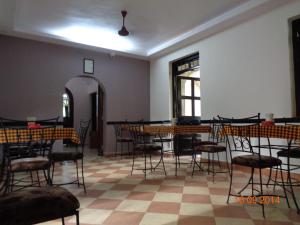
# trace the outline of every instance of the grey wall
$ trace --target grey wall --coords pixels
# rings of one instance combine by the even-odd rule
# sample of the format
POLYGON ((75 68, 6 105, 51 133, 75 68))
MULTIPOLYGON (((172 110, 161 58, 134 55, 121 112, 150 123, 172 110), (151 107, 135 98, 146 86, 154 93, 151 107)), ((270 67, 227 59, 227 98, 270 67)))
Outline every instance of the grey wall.
MULTIPOLYGON (((64 91, 65 84, 72 78, 82 74, 83 68, 83 58, 91 58, 95 60, 94 71, 94 75, 103 85, 105 94, 104 111, 104 122, 112 120, 137 120, 142 118, 149 119, 149 62, 132 58, 117 56, 112 59, 107 54, 58 45, 44 43, 0 35, 0 116, 18 119, 25 119, 29 116, 34 116, 39 119, 62 115, 62 95, 64 91)), ((114 150, 114 135, 112 127, 105 125, 104 130, 104 151, 106 154, 114 150)))

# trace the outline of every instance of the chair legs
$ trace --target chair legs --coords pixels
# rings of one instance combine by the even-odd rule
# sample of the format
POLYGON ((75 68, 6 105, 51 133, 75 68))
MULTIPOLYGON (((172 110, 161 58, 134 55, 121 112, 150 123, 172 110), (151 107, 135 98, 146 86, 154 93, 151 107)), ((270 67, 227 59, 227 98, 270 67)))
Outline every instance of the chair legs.
MULTIPOLYGON (((143 158, 144 164, 143 168, 138 169, 138 170, 142 170, 144 174, 144 179, 146 179, 147 170, 150 170, 151 172, 155 171, 158 166, 162 163, 164 174, 167 175, 163 158, 163 150, 160 155, 160 158, 158 162, 153 167, 152 159, 152 155, 153 154, 149 153, 149 158, 150 168, 147 168, 147 153, 145 152, 143 152, 143 158)), ((131 176, 133 173, 135 162, 135 153, 133 150, 132 156, 132 160, 131 176)))
POLYGON ((297 210, 297 213, 300 214, 300 210, 295 193, 293 187, 294 185, 291 176, 290 159, 288 156, 287 161, 287 169, 284 169, 287 171, 287 175, 286 182, 284 179, 282 166, 280 166, 280 173, 281 181, 278 181, 277 183, 278 171, 278 166, 276 169, 274 182, 273 186, 273 190, 275 190, 276 185, 282 186, 284 190, 284 193, 286 197, 286 201, 289 208, 290 208, 289 199, 288 201, 287 192, 286 194, 287 190, 291 195, 297 210))
MULTIPOLYGON (((146 167, 147 163, 146 158, 146 154, 144 151, 144 172, 143 170, 144 174, 144 179, 146 179, 146 172, 147 168, 146 167)), ((152 168, 151 166, 151 170, 152 172, 152 168)))
MULTIPOLYGON (((227 152, 224 152, 226 157, 226 162, 228 171, 222 171, 221 170, 221 163, 219 157, 219 152, 207 152, 208 156, 207 158, 207 162, 203 162, 203 163, 207 163, 207 170, 208 174, 212 173, 213 182, 214 184, 214 181, 216 173, 226 173, 228 172, 230 175, 230 170, 228 161, 227 152), (220 169, 219 171, 215 171, 215 164, 218 163, 219 169, 220 169), (218 162, 215 162, 215 154, 217 154, 217 158, 218 162), (211 153, 212 155, 212 160, 211 157, 211 153)), ((202 172, 203 170, 203 168, 201 166, 201 159, 199 164, 196 160, 197 159, 196 154, 194 154, 192 160, 193 165, 192 176, 194 175, 195 169, 195 165, 197 165, 202 172)), ((201 155, 203 155, 202 153, 201 155)), ((202 160, 202 157, 201 158, 202 160)))
POLYGON ((118 142, 116 140, 116 145, 115 158, 117 156, 118 150, 118 142))
MULTIPOLYGON (((232 188, 233 170, 233 166, 231 163, 230 183, 228 196, 227 201, 228 204, 230 196, 241 196, 242 192, 250 185, 251 185, 251 195, 243 196, 241 197, 254 197, 255 201, 255 203, 260 205, 262 209, 262 214, 265 219, 265 204, 266 204, 263 199, 265 199, 265 196, 263 187, 265 184, 268 188, 268 186, 270 183, 269 179, 266 183, 263 183, 263 179, 262 170, 266 168, 255 168, 258 169, 258 174, 259 178, 258 182, 254 182, 255 167, 251 168, 251 174, 249 179, 246 185, 238 192, 237 191, 237 195, 231 193, 232 188), (259 194, 253 194, 255 190, 259 194), (257 190, 254 185, 258 185, 257 190), (258 200, 257 198, 261 199, 263 200, 258 200)), ((289 200, 288 199, 286 186, 290 186, 290 191, 294 201, 299 214, 299 210, 293 190, 292 186, 290 184, 290 176, 288 173, 288 182, 284 182, 283 172, 281 164, 280 166, 279 164, 278 169, 280 169, 281 178, 281 182, 278 183, 282 183, 282 187, 284 192, 284 195, 278 196, 276 195, 276 191, 274 194, 266 194, 266 196, 272 196, 272 197, 276 196, 278 197, 285 198, 288 206, 290 208, 289 200)), ((275 172, 278 173, 278 171, 275 172)), ((248 203, 248 198, 247 201, 248 203)))
POLYGON ((129 140, 128 142, 121 142, 116 141, 116 144, 115 157, 118 156, 118 147, 120 147, 120 156, 122 160, 123 156, 124 155, 126 155, 125 156, 130 154, 130 144, 129 140), (127 143, 127 153, 125 152, 126 153, 122 153, 124 152, 123 149, 123 144, 126 144, 127 143), (119 145, 121 146, 118 146, 119 145))
MULTIPOLYGON (((79 211, 76 211, 75 215, 76 219, 76 225, 80 225, 79 220, 79 211)), ((63 216, 61 219, 62 223, 62 225, 65 225, 65 221, 63 216)))
MULTIPOLYGON (((29 173, 29 180, 27 179, 27 175, 25 178, 19 177, 17 176, 15 179, 15 172, 8 170, 7 173, 7 175, 4 181, 4 185, 5 187, 4 191, 5 193, 9 192, 13 192, 14 190, 14 186, 19 188, 16 188, 15 191, 18 190, 28 187, 37 187, 35 186, 41 187, 41 181, 39 175, 39 170, 35 170, 23 171, 29 173)), ((48 178, 48 177, 45 172, 45 170, 42 170, 44 174, 45 182, 46 180, 47 185, 52 185, 51 178, 48 178)))
POLYGON ((163 166, 163 171, 164 169, 165 177, 167 175, 164 162, 163 157, 163 151, 161 154, 161 158, 163 166))
POLYGON ((76 225, 77 225, 81 224, 79 222, 79 211, 76 211, 76 225))
MULTIPOLYGON (((87 193, 86 190, 84 175, 84 170, 83 161, 83 157, 81 160, 81 175, 82 183, 80 182, 79 171, 78 160, 74 160, 74 162, 76 169, 76 180, 72 181, 72 182, 60 184, 54 184, 59 186, 62 185, 72 184, 76 183, 79 188, 81 184, 82 185, 84 189, 85 194, 87 193)), ((49 178, 53 181, 54 175, 55 166, 55 162, 53 162, 52 165, 52 172, 51 177, 49 174, 49 178)), ((50 172, 50 169, 49 170, 50 172)), ((52 182, 51 183, 52 185, 52 182)))
POLYGON ((230 176, 230 182, 228 194, 227 201, 227 205, 229 202, 229 201, 231 194, 232 184, 233 170, 233 164, 231 164, 230 171, 231 171, 230 176))
POLYGON ((84 175, 83 162, 83 157, 81 160, 81 165, 82 179, 84 189, 85 195, 87 193, 85 183, 84 175))
MULTIPOLYGON (((260 186, 260 195, 263 196, 263 188, 262 177, 262 173, 260 168, 259 167, 259 172, 260 186)), ((264 208, 265 204, 261 204, 263 216, 265 219, 265 209, 264 208)), ((252 185, 254 183, 252 179, 252 185)), ((253 192, 253 187, 252 190, 253 192)))
MULTIPOLYGON (((292 197, 297 210, 297 213, 300 214, 300 209, 298 205, 296 197, 294 192, 293 185, 291 178, 290 170, 290 166, 289 157, 288 159, 288 175, 287 180, 288 178, 288 183, 292 197)), ((284 186, 284 183, 283 184, 284 186)))
POLYGON ((175 155, 175 176, 177 176, 178 164, 178 158, 180 157, 175 155))
POLYGON ((127 142, 127 152, 129 156, 130 154, 130 142, 127 142))
POLYGON ((254 187, 253 184, 254 186, 253 182, 254 168, 251 168, 251 174, 249 179, 247 183, 237 194, 241 194, 251 183, 252 196, 253 194, 254 187))
POLYGON ((133 151, 132 158, 133 160, 132 165, 131 174, 132 176, 133 172, 135 161, 135 151, 133 151))
POLYGON ((11 175, 10 184, 10 192, 14 191, 13 190, 14 180, 14 174, 12 171, 11 175))
POLYGON ((78 164, 77 160, 74 161, 76 168, 76 172, 77 182, 78 188, 80 186, 79 177, 78 164))
POLYGON ((121 154, 120 152, 121 156, 121 160, 123 156, 123 143, 121 143, 121 154))
POLYGON ((212 157, 212 169, 213 183, 214 183, 215 172, 214 167, 215 164, 214 159, 214 155, 215 155, 213 152, 212 157))
MULTIPOLYGON (((280 166, 281 180, 282 183, 285 196, 288 207, 290 208, 290 206, 286 190, 283 176, 282 166, 280 166)), ((274 188, 275 190, 275 186, 276 182, 274 182, 274 188)), ((277 169, 276 171, 276 177, 277 175, 277 169)))

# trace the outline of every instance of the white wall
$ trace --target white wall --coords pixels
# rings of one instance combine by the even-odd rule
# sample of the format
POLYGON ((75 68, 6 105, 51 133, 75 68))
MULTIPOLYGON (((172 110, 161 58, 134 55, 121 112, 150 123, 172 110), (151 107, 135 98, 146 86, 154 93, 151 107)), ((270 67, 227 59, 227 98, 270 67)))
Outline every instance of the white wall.
POLYGON ((293 103, 294 99, 293 86, 293 80, 291 72, 289 38, 289 30, 288 19, 295 16, 300 15, 300 1, 278 8, 273 11, 203 40, 192 45, 162 57, 152 60, 150 66, 150 116, 151 120, 167 119, 172 117, 172 107, 171 84, 169 64, 170 62, 187 55, 199 51, 200 57, 202 118, 209 119, 219 114, 225 117, 232 116, 236 117, 253 115, 260 111, 263 115, 267 112, 273 112, 276 117, 289 117, 293 115, 293 103))

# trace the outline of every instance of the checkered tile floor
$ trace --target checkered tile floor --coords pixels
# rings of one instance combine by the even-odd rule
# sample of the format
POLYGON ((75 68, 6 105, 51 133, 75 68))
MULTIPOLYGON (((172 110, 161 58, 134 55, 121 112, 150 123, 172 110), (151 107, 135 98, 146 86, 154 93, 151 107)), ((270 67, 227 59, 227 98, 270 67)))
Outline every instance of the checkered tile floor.
MULTIPOLYGON (((218 173, 213 184, 212 177, 205 172, 197 171, 195 175, 191 177, 190 157, 183 160, 187 164, 182 164, 177 177, 174 176, 174 159, 170 157, 165 159, 168 176, 164 176, 162 171, 158 170, 144 179, 141 171, 134 171, 134 175, 130 175, 132 160, 128 158, 103 158, 89 153, 85 159, 85 176, 87 187, 87 194, 84 194, 83 189, 73 185, 65 186, 77 196, 81 204, 80 213, 80 225, 87 225, 199 225, 300 225, 300 215, 296 215, 296 209, 288 209, 283 198, 280 203, 266 206, 266 219, 263 219, 260 205, 242 205, 232 196, 230 204, 226 204, 229 181, 228 175, 218 173)), ((55 181, 66 181, 75 175, 72 165, 68 163, 57 167, 55 181)), ((233 184, 236 192, 248 181, 249 174, 242 172, 235 172, 233 184)), ((75 217, 66 218, 66 224, 75 225, 75 217)), ((60 220, 43 223, 43 225, 54 225, 61 224, 60 220)), ((139 159, 137 164, 142 165, 143 161, 139 159)), ((297 194, 300 200, 300 190, 297 190, 297 194)))

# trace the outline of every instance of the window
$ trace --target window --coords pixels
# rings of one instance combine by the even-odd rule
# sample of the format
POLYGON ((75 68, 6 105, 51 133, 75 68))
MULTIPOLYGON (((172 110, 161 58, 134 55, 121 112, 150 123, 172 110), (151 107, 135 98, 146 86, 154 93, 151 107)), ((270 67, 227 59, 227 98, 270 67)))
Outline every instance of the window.
POLYGON ((200 80, 199 57, 199 53, 193 55, 177 61, 172 64, 173 72, 173 115, 175 118, 182 117, 201 117, 201 104, 200 97, 201 99, 200 84, 200 80))
POLYGON ((63 95, 63 118, 68 117, 70 117, 70 102, 69 97, 65 92, 63 95))

